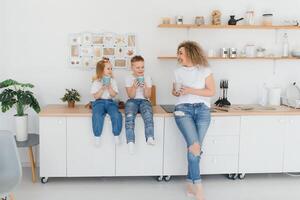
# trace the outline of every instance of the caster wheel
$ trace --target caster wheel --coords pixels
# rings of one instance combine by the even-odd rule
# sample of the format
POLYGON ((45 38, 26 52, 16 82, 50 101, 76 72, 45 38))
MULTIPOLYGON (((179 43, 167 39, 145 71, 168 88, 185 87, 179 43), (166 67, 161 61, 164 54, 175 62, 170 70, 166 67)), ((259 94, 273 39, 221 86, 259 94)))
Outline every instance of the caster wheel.
POLYGON ((155 179, 159 182, 161 182, 163 180, 163 176, 159 176, 155 179))
POLYGON ((245 178, 245 174, 241 173, 239 175, 238 173, 238 178, 241 179, 241 180, 245 178))
POLYGON ((48 177, 42 177, 41 179, 41 183, 45 184, 46 183, 48 182, 48 177))
POLYGON ((169 182, 171 180, 171 176, 164 176, 164 181, 169 182))
POLYGON ((238 174, 228 174, 227 177, 228 179, 235 180, 238 178, 238 174))

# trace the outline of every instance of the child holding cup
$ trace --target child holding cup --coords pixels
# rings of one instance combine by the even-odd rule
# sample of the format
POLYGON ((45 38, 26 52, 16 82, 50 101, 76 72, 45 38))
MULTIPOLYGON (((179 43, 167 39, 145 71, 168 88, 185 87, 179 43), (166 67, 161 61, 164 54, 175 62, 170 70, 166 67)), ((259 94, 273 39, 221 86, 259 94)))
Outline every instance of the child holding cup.
POLYGON ((144 58, 141 56, 134 56, 131 60, 131 64, 132 74, 126 78, 126 91, 129 98, 125 105, 125 119, 126 137, 129 150, 129 154, 134 154, 135 135, 134 131, 135 123, 135 119, 138 112, 140 112, 143 119, 144 120, 145 134, 146 141, 148 145, 154 145, 155 143, 154 136, 154 132, 153 113, 151 104, 149 100, 151 96, 151 90, 152 84, 151 77, 144 75, 144 58))
POLYGON ((118 108, 118 105, 112 100, 118 93, 118 89, 116 81, 113 77, 112 70, 112 66, 108 58, 105 58, 97 63, 96 70, 96 74, 93 80, 91 89, 91 93, 95 99, 92 103, 92 122, 96 145, 100 145, 100 137, 102 132, 105 116, 107 114, 109 115, 112 123, 112 131, 117 145, 120 141, 119 136, 121 132, 122 126, 122 116, 118 108))

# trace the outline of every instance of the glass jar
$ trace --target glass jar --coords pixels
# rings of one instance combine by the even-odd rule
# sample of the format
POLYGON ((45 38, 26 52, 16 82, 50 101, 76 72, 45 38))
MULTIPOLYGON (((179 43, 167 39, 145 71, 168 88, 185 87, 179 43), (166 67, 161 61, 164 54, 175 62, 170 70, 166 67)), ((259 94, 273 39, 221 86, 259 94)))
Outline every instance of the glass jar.
POLYGON ((264 26, 272 26, 273 22, 273 14, 268 13, 261 15, 263 16, 262 23, 264 26))

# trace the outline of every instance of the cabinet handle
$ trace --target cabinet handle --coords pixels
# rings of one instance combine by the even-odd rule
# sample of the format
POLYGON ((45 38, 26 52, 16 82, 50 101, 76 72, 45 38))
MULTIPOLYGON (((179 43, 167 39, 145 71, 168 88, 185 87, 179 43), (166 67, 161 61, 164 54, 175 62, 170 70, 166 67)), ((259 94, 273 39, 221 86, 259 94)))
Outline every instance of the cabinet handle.
POLYGON ((213 158, 213 163, 217 163, 217 159, 215 158, 213 158))
POLYGON ((280 118, 279 123, 284 123, 286 121, 282 119, 281 120, 280 118))
POLYGON ((59 120, 58 123, 60 125, 63 123, 62 120, 59 120))
POLYGON ((218 142, 215 140, 213 140, 212 143, 215 144, 218 142))

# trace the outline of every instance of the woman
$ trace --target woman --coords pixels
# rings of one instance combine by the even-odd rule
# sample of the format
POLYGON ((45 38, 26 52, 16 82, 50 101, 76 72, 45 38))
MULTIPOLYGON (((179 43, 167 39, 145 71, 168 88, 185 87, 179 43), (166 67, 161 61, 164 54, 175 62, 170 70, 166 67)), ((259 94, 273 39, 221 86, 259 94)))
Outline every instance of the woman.
POLYGON ((208 66, 208 62, 203 50, 196 42, 187 41, 180 44, 177 49, 177 55, 178 61, 182 66, 178 69, 175 70, 175 80, 173 87, 172 94, 177 97, 177 101, 174 114, 175 116, 176 123, 186 142, 187 146, 188 169, 187 178, 188 183, 187 194, 195 196, 197 200, 203 200, 204 198, 203 190, 201 182, 200 170, 199 166, 201 153, 202 153, 201 149, 203 140, 209 126, 211 117, 210 112, 210 97, 215 95, 215 85, 213 76, 209 67, 208 66))

